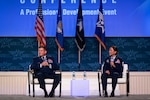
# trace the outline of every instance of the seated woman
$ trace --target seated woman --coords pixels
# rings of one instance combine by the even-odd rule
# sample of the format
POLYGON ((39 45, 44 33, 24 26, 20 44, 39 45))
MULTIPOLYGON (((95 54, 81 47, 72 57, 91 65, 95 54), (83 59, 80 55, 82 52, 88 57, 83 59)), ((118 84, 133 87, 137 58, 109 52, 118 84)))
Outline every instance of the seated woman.
POLYGON ((102 78, 101 76, 102 81, 102 85, 103 89, 104 97, 108 97, 107 88, 107 78, 112 78, 112 91, 110 97, 114 97, 114 92, 116 87, 117 81, 118 78, 121 77, 122 77, 123 67, 122 63, 123 63, 122 59, 117 56, 118 50, 116 46, 111 46, 109 49, 109 57, 106 58, 104 64, 102 78))

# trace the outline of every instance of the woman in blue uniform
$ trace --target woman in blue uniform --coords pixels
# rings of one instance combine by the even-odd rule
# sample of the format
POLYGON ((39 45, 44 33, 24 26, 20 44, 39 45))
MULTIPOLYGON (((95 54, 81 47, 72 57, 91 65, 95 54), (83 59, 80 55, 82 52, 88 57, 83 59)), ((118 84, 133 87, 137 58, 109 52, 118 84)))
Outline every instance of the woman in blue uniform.
POLYGON ((107 78, 112 78, 112 91, 110 97, 114 97, 115 96, 114 92, 116 87, 117 81, 118 78, 121 77, 122 77, 123 67, 122 63, 123 63, 122 59, 121 58, 117 56, 118 52, 118 50, 116 46, 111 46, 109 49, 109 56, 105 59, 103 69, 102 78, 101 76, 102 81, 102 85, 103 89, 104 97, 108 97, 107 88, 107 78))

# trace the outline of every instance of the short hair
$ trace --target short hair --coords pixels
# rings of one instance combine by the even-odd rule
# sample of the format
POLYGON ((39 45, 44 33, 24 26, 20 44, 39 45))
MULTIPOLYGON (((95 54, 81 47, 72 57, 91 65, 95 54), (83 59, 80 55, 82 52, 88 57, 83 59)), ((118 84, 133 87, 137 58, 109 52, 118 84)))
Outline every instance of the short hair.
POLYGON ((47 50, 45 46, 44 46, 40 46, 37 48, 43 48, 46 52, 47 50))
POLYGON ((109 48, 113 48, 114 52, 115 50, 117 55, 118 52, 118 50, 117 46, 112 46, 109 48))

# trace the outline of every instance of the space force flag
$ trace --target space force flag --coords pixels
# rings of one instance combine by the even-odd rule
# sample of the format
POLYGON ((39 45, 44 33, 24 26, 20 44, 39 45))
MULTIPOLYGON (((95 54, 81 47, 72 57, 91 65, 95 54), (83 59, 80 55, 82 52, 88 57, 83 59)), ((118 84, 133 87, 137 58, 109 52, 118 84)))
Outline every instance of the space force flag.
POLYGON ((99 10, 98 17, 96 25, 95 34, 94 35, 98 41, 102 46, 106 51, 105 40, 105 31, 104 22, 104 18, 102 8, 103 10, 102 5, 102 0, 100 0, 100 6, 99 10))

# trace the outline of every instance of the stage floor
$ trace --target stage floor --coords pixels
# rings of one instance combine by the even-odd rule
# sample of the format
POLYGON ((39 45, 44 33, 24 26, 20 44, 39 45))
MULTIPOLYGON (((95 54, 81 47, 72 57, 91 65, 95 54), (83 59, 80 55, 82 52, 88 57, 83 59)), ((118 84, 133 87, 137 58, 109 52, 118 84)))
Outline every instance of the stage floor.
POLYGON ((39 96, 32 98, 34 97, 24 96, 20 96, 14 95, 16 96, 12 95, 13 96, 9 95, 0 95, 0 100, 73 100, 77 99, 82 100, 150 100, 150 95, 132 95, 128 97, 125 96, 113 97, 110 98, 110 97, 107 98, 95 96, 85 97, 66 97, 64 96, 60 98, 59 97, 49 98, 45 98, 41 96, 39 96))

